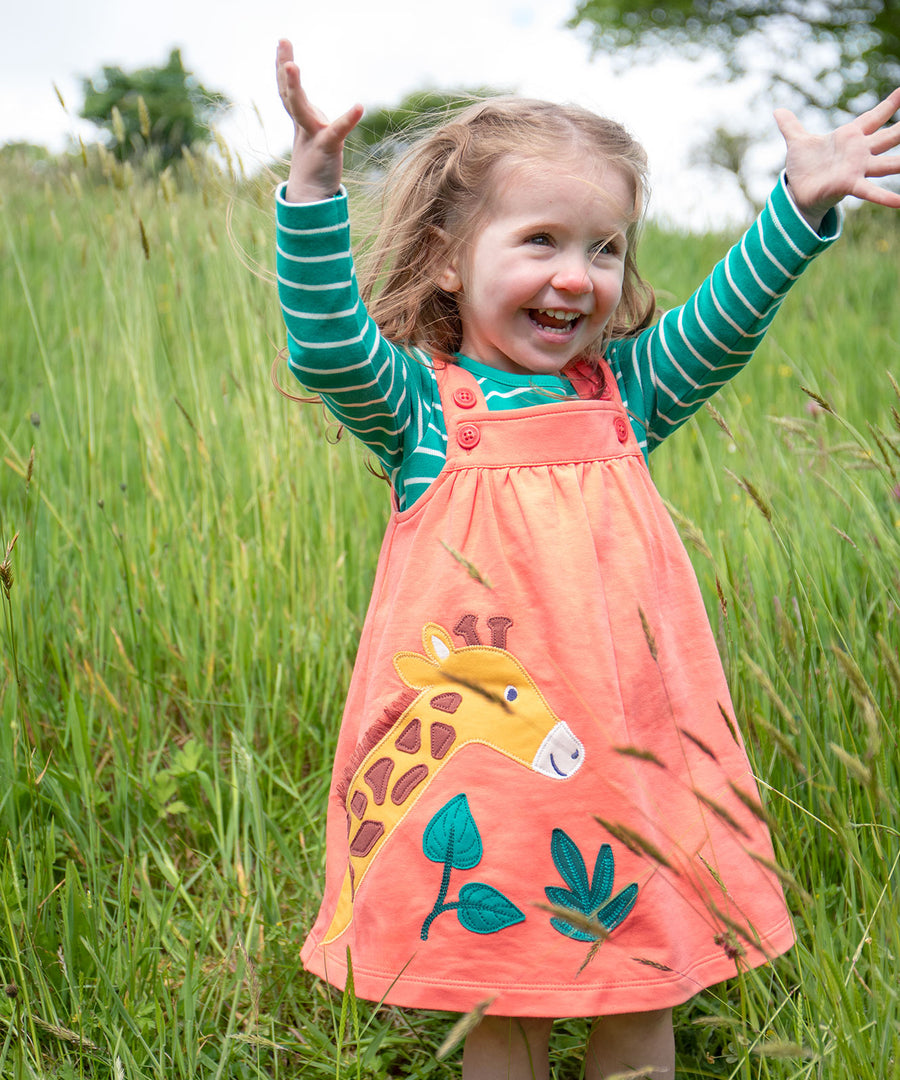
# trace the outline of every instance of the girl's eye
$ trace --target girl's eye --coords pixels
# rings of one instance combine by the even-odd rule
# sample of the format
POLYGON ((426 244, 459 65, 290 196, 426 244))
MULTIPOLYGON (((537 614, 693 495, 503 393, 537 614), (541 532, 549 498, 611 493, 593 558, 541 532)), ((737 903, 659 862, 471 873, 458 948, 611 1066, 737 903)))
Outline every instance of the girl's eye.
POLYGON ((622 245, 619 238, 611 238, 611 239, 599 242, 591 248, 592 257, 597 257, 602 255, 618 257, 622 254, 622 245))
POLYGON ((518 696, 518 691, 514 686, 508 685, 504 692, 504 697, 507 702, 515 701, 518 696))
POLYGON ((540 246, 547 246, 551 245, 552 241, 551 237, 547 234, 537 234, 528 238, 528 242, 540 246))
POLYGON ((615 240, 606 240, 595 244, 592 248, 592 256, 607 255, 616 255, 618 252, 618 247, 615 240))

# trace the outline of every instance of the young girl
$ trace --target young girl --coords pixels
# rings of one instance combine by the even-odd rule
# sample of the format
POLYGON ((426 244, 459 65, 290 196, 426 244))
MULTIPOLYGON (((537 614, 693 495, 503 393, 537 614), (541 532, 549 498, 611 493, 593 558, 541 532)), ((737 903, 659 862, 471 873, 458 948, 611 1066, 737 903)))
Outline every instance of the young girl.
POLYGON ((290 177, 278 194, 278 275, 293 372, 385 464, 394 501, 342 723, 328 812, 326 884, 320 915, 301 953, 308 968, 341 988, 350 956, 357 995, 402 1006, 486 1014, 466 1038, 464 1077, 546 1077, 552 1017, 599 1016, 587 1049, 588 1080, 634 1068, 674 1075, 671 1009, 701 989, 780 954, 794 941, 764 819, 692 568, 648 473, 646 455, 748 361, 794 279, 838 234, 837 204, 847 193, 898 208, 900 199, 867 179, 900 172, 900 158, 875 156, 900 143, 900 125, 883 128, 900 104, 900 92, 826 138, 810 136, 790 112, 775 114, 787 144, 787 167, 761 216, 690 300, 652 326, 654 297, 637 272, 634 244, 645 197, 646 156, 621 127, 581 109, 510 98, 478 103, 425 136, 387 180, 384 216, 361 300, 351 260, 346 196, 341 187, 343 141, 362 116, 358 105, 330 124, 307 102, 288 41, 277 53, 278 88, 295 128, 290 177))

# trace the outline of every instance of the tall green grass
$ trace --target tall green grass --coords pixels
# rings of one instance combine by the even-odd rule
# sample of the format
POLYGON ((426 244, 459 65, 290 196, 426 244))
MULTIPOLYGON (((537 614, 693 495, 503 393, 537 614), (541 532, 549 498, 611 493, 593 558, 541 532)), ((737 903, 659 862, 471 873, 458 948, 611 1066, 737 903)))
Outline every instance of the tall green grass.
MULTIPOLYGON (((268 369, 284 337, 272 283, 270 190, 198 161, 149 182, 94 152, 38 170, 28 161, 5 161, 0 191, 0 987, 0 1075, 20 1077, 456 1077, 459 1051, 437 1059, 447 1020, 343 999, 301 971, 298 948, 318 906, 328 774, 345 690, 387 510, 387 490, 366 472, 364 451, 335 434, 318 405, 299 406, 274 393, 268 369)), ((749 370, 654 458, 654 473, 692 551, 766 798, 800 941, 776 964, 706 993, 678 1014, 679 1073, 683 1076, 877 1079, 898 1075, 898 757, 894 740, 900 696, 900 420, 896 270, 900 234, 887 212, 860 223, 800 283, 749 370)), ((668 304, 684 298, 724 248, 724 240, 648 233, 642 266, 668 304)), ((563 1022, 554 1042, 554 1076, 576 1078, 588 1025, 563 1022)))

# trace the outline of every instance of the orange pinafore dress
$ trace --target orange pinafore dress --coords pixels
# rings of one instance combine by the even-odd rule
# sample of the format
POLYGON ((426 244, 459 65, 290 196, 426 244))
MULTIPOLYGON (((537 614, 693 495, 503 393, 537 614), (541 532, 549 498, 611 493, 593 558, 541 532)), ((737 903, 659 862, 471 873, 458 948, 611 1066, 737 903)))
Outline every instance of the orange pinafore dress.
POLYGON ((489 412, 474 377, 453 363, 437 371, 448 437, 447 463, 436 481, 411 509, 393 514, 385 537, 341 729, 328 810, 326 888, 318 918, 302 950, 306 967, 342 988, 350 953, 356 995, 408 1007, 467 1011, 487 1001, 490 1014, 517 1016, 590 1016, 668 1007, 791 946, 793 937, 755 784, 736 727, 725 679, 692 567, 647 470, 608 366, 603 400, 565 400, 508 412, 489 412))

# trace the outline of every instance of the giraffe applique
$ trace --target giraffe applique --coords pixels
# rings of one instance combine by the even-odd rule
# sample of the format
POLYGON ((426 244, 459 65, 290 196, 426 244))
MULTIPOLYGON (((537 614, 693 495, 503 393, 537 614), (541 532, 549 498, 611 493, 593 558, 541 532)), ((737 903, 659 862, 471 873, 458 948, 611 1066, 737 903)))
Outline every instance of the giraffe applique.
POLYGON ((403 651, 394 656, 394 667, 414 698, 393 718, 377 727, 350 764, 337 792, 348 814, 349 860, 335 914, 323 943, 331 942, 343 933, 353 920, 353 898, 374 858, 450 757, 467 744, 479 743, 555 781, 570 778, 584 763, 584 747, 565 722, 559 720, 522 664, 505 648, 507 632, 513 621, 503 616, 486 620, 492 636, 491 646, 480 643, 474 615, 464 615, 453 629, 467 644, 457 649, 447 629, 433 622, 425 625, 422 636, 424 654, 403 651))

